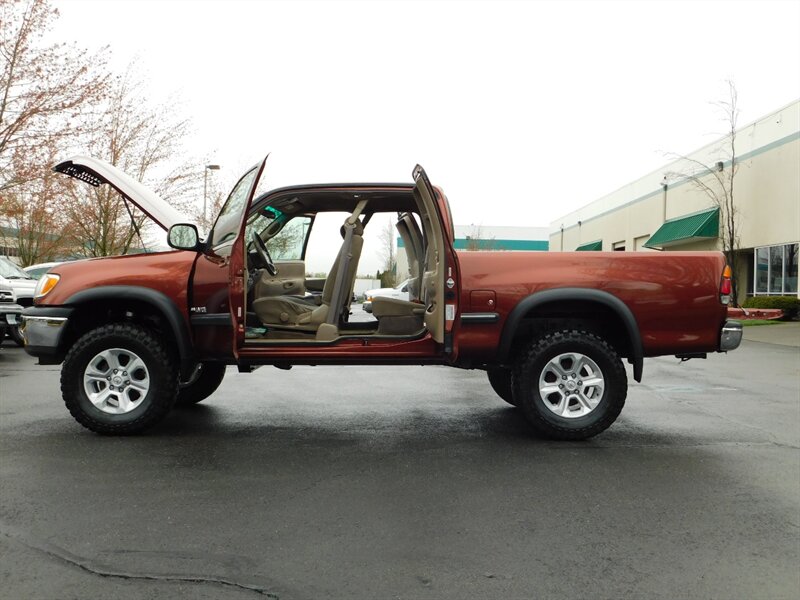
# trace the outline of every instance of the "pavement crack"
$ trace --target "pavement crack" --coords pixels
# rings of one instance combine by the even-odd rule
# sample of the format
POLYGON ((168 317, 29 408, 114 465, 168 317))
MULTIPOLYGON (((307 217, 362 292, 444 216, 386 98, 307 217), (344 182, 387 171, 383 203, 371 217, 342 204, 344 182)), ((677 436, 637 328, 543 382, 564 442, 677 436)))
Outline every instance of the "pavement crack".
POLYGON ((173 582, 216 585, 235 588, 277 600, 279 596, 273 592, 258 586, 223 577, 207 576, 187 574, 162 574, 142 572, 141 573, 116 570, 104 565, 97 564, 90 560, 73 554, 67 550, 46 542, 38 541, 34 542, 26 535, 4 524, 0 524, 0 535, 15 541, 30 549, 90 574, 106 578, 167 582, 173 582))

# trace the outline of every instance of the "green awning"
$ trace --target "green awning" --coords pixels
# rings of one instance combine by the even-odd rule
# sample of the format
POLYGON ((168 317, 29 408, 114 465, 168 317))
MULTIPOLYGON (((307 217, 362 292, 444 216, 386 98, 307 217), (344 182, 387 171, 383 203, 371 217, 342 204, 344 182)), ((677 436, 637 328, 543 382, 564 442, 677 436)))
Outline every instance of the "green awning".
POLYGON ((661 248, 707 239, 713 239, 719 237, 719 208, 714 208, 694 214, 669 220, 664 223, 650 238, 643 246, 650 248, 661 248))
POLYGON ((595 241, 583 244, 577 247, 575 251, 602 251, 602 240, 597 240, 599 241, 595 241))

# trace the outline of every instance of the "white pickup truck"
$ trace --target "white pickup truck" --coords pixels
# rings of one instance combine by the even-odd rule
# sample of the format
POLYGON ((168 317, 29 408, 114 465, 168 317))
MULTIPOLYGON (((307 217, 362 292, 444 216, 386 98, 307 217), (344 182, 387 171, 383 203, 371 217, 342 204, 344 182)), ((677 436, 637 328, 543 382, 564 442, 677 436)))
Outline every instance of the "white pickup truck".
POLYGON ((410 301, 408 284, 410 280, 408 279, 393 288, 380 288, 369 290, 365 292, 365 300, 362 307, 365 312, 372 313, 372 300, 376 297, 387 297, 410 301))

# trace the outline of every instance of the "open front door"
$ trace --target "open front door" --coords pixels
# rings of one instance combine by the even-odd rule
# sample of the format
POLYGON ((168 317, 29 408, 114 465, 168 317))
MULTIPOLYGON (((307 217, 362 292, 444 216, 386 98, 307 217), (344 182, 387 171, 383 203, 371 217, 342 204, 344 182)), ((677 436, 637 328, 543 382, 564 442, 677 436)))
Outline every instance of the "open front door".
POLYGON ((259 164, 255 165, 242 177, 221 211, 214 228, 215 232, 219 223, 224 219, 229 219, 226 235, 230 235, 232 240, 228 265, 228 296, 231 318, 233 325, 233 354, 238 360, 239 356, 239 349, 244 342, 246 314, 245 301, 245 269, 246 265, 245 250, 248 241, 244 239, 245 231, 245 225, 255 191, 263 174, 265 165, 269 155, 267 155, 259 164), (233 199, 233 208, 226 211, 228 204, 233 199))
POLYGON ((253 195, 267 159, 250 168, 238 181, 228 196, 205 242, 205 247, 195 262, 190 299, 190 312, 196 347, 201 357, 226 358, 237 354, 237 335, 238 317, 241 313, 244 267, 241 232, 253 195))

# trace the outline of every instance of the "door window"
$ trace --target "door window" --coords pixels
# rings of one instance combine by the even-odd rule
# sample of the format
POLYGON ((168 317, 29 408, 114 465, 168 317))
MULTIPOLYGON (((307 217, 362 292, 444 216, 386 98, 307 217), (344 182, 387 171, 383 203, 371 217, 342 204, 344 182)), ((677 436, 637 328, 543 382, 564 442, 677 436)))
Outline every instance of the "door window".
POLYGON ((229 195, 218 216, 213 229, 209 236, 209 245, 213 248, 232 243, 238 234, 244 205, 248 199, 248 194, 259 171, 259 167, 254 167, 241 178, 229 195))

